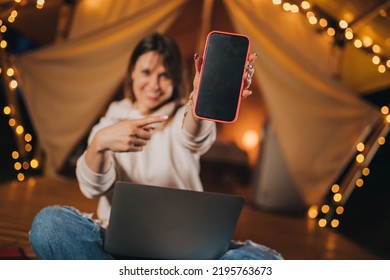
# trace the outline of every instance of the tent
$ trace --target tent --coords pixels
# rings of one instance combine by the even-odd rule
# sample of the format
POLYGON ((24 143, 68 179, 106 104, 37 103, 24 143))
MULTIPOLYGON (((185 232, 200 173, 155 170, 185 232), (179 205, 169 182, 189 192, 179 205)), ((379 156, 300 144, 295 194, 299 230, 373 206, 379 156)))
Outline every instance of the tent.
MULTIPOLYGON (((46 158, 45 171, 46 175, 55 175, 77 143, 82 139, 105 108, 122 80, 132 48, 138 40, 148 33, 154 31, 175 35, 182 48, 191 72, 191 58, 194 52, 201 52, 204 39, 211 28, 246 34, 251 38, 251 50, 259 56, 255 63, 255 94, 243 102, 238 123, 222 127, 222 136, 242 147, 240 136, 247 130, 256 130, 260 136, 266 118, 272 126, 285 167, 281 170, 277 165, 273 170, 275 177, 284 176, 282 170, 286 171, 299 198, 307 205, 319 203, 348 161, 357 144, 362 141, 370 127, 381 114, 378 109, 360 99, 353 86, 347 86, 335 78, 335 54, 338 50, 333 38, 311 26, 303 14, 286 12, 280 7, 267 0, 233 0, 217 1, 209 0, 199 1, 177 0, 168 1, 84 0, 76 4, 71 24, 65 39, 38 49, 12 57, 12 61, 17 68, 19 80, 30 116, 46 158)), ((389 76, 387 71, 381 79, 380 86, 388 86, 389 76)), ((356 71, 349 68, 342 68, 342 72, 356 71)), ((265 151, 257 149, 260 155, 265 151)), ((272 179, 268 183, 272 187, 272 179)))

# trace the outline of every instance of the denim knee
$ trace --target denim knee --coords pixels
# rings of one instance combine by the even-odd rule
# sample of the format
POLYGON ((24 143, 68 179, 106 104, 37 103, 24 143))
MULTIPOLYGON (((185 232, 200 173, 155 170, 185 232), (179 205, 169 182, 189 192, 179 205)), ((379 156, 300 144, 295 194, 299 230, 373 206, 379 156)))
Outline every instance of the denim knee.
POLYGON ((55 206, 50 206, 41 210, 35 217, 32 223, 31 229, 29 235, 30 244, 32 248, 38 257, 46 256, 50 253, 52 244, 61 241, 61 229, 64 225, 66 218, 69 214, 69 211, 73 211, 69 207, 55 206))
POLYGON ((69 259, 112 259, 112 257, 103 250, 103 246, 102 233, 100 225, 90 218, 88 214, 80 213, 76 208, 65 206, 51 206, 41 210, 34 219, 30 233, 30 243, 33 250, 40 259, 58 259, 62 260, 69 259))
POLYGON ((283 258, 280 253, 268 247, 261 244, 256 243, 250 240, 247 240, 243 243, 239 245, 242 245, 234 249, 229 250, 219 259, 226 260, 282 260, 283 258))

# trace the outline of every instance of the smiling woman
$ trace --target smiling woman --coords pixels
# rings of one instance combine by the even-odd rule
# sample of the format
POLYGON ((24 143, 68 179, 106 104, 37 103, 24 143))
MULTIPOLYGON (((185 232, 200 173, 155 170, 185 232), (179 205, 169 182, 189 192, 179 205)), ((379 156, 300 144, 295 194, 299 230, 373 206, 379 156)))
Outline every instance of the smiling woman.
MULTIPOLYGON (((91 220, 91 217, 71 207, 63 206, 54 206, 43 209, 34 219, 30 234, 30 244, 40 259, 111 259, 116 258, 103 250, 103 233, 108 224, 110 218, 112 199, 116 182, 121 181, 170 188, 203 191, 203 186, 200 177, 200 156, 209 150, 216 137, 216 126, 214 122, 197 118, 193 114, 192 108, 185 114, 187 106, 183 102, 185 93, 182 89, 182 61, 179 49, 175 41, 168 36, 152 33, 141 40, 135 48, 131 57, 127 75, 130 79, 129 86, 130 97, 111 104, 107 112, 93 128, 89 137, 88 146, 77 162, 76 173, 81 191, 87 198, 100 198, 97 210, 97 220, 91 220)), ((281 259, 280 254, 265 247, 251 242, 237 244, 222 254, 221 259, 281 259)), ((253 72, 253 62, 256 57, 252 53, 243 64, 246 75, 238 74, 245 88, 241 94, 243 99, 250 94, 249 88, 253 72)), ((191 95, 197 91, 200 69, 203 59, 198 55, 194 55, 194 62, 196 71, 191 95)), ((173 209, 179 213, 181 209, 173 209)), ((149 245, 154 242, 145 242, 149 245)))
MULTIPOLYGON (((153 0, 77 1, 59 0, 47 1, 41 11, 35 8, 36 1, 21 1, 20 5, 10 0, 4 0, 0 5, 2 36, 6 37, 12 30, 27 36, 34 47, 45 46, 32 52, 18 53, 12 57, 16 66, 14 75, 25 101, 41 147, 45 154, 45 175, 56 175, 71 151, 89 130, 105 108, 125 73, 132 46, 145 34, 155 31, 170 35, 179 41, 186 63, 193 69, 193 54, 197 50, 199 35, 203 30, 212 29, 243 33, 251 37, 253 50, 260 56, 256 63, 254 91, 250 102, 244 102, 240 115, 240 122, 231 126, 222 126, 221 140, 233 142, 243 149, 254 154, 252 163, 256 162, 257 152, 263 136, 260 132, 266 116, 273 120, 274 130, 281 147, 281 155, 288 165, 288 169, 298 185, 299 194, 305 197, 309 206, 320 199, 332 184, 333 180, 343 168, 347 155, 367 126, 376 118, 377 110, 360 99, 356 95, 374 92, 389 86, 389 72, 379 73, 377 67, 390 65, 381 63, 377 66, 378 59, 361 50, 368 50, 380 57, 390 57, 387 43, 389 36, 389 1, 378 0, 368 1, 353 0, 339 1, 333 0, 293 1, 301 12, 287 11, 269 1, 248 1, 240 0, 218 1, 165 1, 153 0), (17 6, 18 15, 12 24, 6 21, 11 10, 1 8, 11 3, 17 6), (343 62, 342 75, 335 77, 330 62, 343 62), (260 141, 243 141, 244 132, 255 130, 260 141), (341 37, 343 45, 334 45, 334 37, 329 35, 343 34, 344 29, 346 38, 341 37), (315 12, 317 8, 324 10, 327 17, 326 21, 315 12), (304 7, 312 9, 309 19, 304 7), (207 15, 209 19, 205 24, 201 15, 207 15), (371 40, 359 36, 370 36, 371 40), (300 4, 310 2, 309 6, 300 4), (354 46, 355 40, 360 48, 354 46), (342 26, 337 25, 342 20, 342 26)), ((148 135, 158 135, 159 128, 174 121, 172 117, 155 125, 154 129, 139 132, 129 138, 130 144, 143 144, 148 135)), ((152 108, 155 104, 153 97, 158 97, 161 93, 156 92, 149 95, 152 108)), ((13 44, 9 40, 4 50, 11 54, 13 44)), ((128 103, 113 108, 112 113, 120 107, 126 112, 128 103)), ((389 94, 384 94, 383 104, 389 104, 389 94)), ((161 170, 168 167, 160 160, 161 170)), ((229 152, 225 148, 221 154, 229 156, 229 152)), ((172 72, 167 71, 168 77, 173 78, 172 72)), ((168 113, 157 110, 156 115, 168 113)), ((275 180, 268 184, 272 190, 275 180)), ((0 75, 7 77, 4 68, 0 75)), ((73 164, 77 161, 73 158, 69 161, 73 164)))

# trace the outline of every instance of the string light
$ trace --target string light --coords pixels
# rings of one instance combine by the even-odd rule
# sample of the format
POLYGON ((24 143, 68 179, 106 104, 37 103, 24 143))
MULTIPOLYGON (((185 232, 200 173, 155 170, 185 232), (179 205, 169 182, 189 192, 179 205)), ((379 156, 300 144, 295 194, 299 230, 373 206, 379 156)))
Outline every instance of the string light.
POLYGON ((384 145, 386 141, 385 134, 387 135, 389 128, 389 124, 382 121, 385 117, 389 117, 390 110, 388 106, 382 106, 381 109, 382 118, 378 118, 377 122, 373 124, 372 130, 373 134, 368 137, 363 141, 356 144, 355 148, 356 152, 355 158, 351 162, 347 172, 340 178, 340 183, 335 183, 331 186, 326 198, 325 197, 323 205, 313 205, 308 209, 307 214, 309 218, 318 220, 318 226, 323 227, 329 226, 333 228, 336 228, 340 226, 340 218, 344 211, 344 206, 353 188, 361 189, 364 185, 367 177, 371 172, 368 166, 372 153, 372 148, 376 145, 384 145))
POLYGON ((362 187, 364 183, 363 179, 359 178, 361 179, 357 179, 356 182, 356 186, 358 187, 362 187))
POLYGON ((343 214, 344 210, 344 207, 340 206, 339 205, 336 209, 336 213, 339 215, 343 214))
POLYGON ((358 154, 356 157, 356 162, 359 163, 363 163, 365 158, 363 154, 358 154))
MULTIPOLYGON (((19 181, 24 181, 26 177, 24 173, 30 169, 37 169, 40 165, 38 158, 35 157, 31 160, 27 158, 31 158, 30 154, 33 150, 32 142, 33 138, 31 134, 26 132, 25 126, 23 126, 15 94, 18 88, 17 76, 7 56, 6 49, 8 47, 8 43, 4 36, 7 33, 8 29, 6 24, 13 24, 17 19, 19 15, 18 10, 19 7, 26 4, 26 1, 14 0, 14 2, 10 8, 10 12, 8 16, 4 15, 7 20, 6 21, 0 20, 0 52, 3 52, 3 56, 5 59, 0 60, 1 64, 0 71, 0 75, 3 75, 3 80, 5 85, 9 84, 8 87, 4 86, 4 87, 9 105, 3 106, 3 111, 4 115, 9 117, 8 124, 16 136, 15 138, 18 150, 11 153, 11 157, 14 161, 14 169, 17 173, 16 178, 19 181)), ((36 7, 41 10, 46 2, 43 0, 36 0, 36 7)))
POLYGON ((379 145, 384 145, 385 143, 385 137, 381 136, 380 136, 377 141, 379 145))
POLYGON ((309 216, 307 217, 313 218, 311 219, 317 218, 318 214, 318 209, 317 205, 312 205, 308 210, 307 215, 309 216))
POLYGON ((364 167, 366 168, 363 168, 362 173, 363 176, 368 176, 370 173, 370 169, 368 167, 364 167))
POLYGON ((334 219, 331 221, 331 225, 333 228, 337 228, 339 225, 339 220, 338 219, 334 219))
POLYGON ((334 184, 331 188, 331 191, 334 193, 338 193, 340 189, 340 186, 338 184, 334 184))
POLYGON ((325 219, 320 219, 318 223, 320 227, 325 227, 327 224, 327 220, 325 219))
POLYGON ((329 205, 323 205, 321 208, 322 213, 326 213, 325 214, 329 212, 330 208, 329 205))
POLYGON ((43 0, 37 0, 36 4, 36 8, 41 9, 43 8, 45 1, 43 0))
MULTIPOLYGON (((372 60, 373 64, 377 66, 377 71, 381 74, 388 72, 390 72, 390 60, 388 57, 384 57, 381 53, 382 48, 377 44, 374 43, 371 37, 365 35, 363 38, 359 38, 358 34, 354 32, 352 28, 349 27, 350 23, 353 19, 352 14, 345 15, 345 18, 341 19, 336 23, 336 19, 327 18, 319 8, 311 5, 308 1, 301 1, 300 7, 303 9, 300 10, 299 6, 282 0, 273 0, 273 4, 282 6, 283 10, 287 12, 297 13, 300 11, 306 14, 308 21, 311 25, 319 25, 320 29, 324 31, 329 36, 335 38, 336 43, 337 43, 344 38, 348 41, 352 41, 355 48, 364 50, 369 54, 376 54, 375 59, 372 60)), ((378 16, 387 17, 388 15, 386 9, 382 9, 378 12, 378 16)))
POLYGON ((364 151, 365 145, 362 143, 358 143, 356 147, 357 151, 361 152, 364 151))

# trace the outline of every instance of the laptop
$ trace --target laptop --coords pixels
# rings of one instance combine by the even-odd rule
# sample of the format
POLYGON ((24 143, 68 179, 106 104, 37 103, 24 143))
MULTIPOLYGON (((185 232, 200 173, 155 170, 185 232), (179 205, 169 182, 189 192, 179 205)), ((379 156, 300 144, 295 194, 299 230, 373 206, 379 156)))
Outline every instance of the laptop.
POLYGON ((104 240, 104 250, 115 257, 137 259, 189 259, 193 260, 200 259, 218 259, 228 250, 231 239, 244 202, 244 197, 235 195, 217 193, 192 191, 137 184, 126 182, 116 182, 113 195, 111 212, 104 240))

